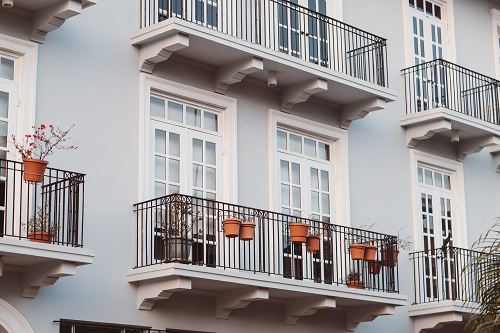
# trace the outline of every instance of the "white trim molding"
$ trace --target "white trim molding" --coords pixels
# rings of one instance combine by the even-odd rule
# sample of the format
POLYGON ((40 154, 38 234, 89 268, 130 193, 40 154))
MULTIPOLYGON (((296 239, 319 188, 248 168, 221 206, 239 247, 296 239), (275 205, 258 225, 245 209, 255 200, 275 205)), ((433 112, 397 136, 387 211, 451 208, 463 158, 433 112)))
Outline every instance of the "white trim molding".
POLYGON ((269 187, 270 209, 275 211, 279 211, 279 192, 277 187, 279 184, 279 169, 277 143, 277 131, 280 126, 317 137, 330 143, 331 155, 334 168, 334 175, 333 179, 335 200, 334 204, 335 210, 335 214, 333 223, 348 226, 350 226, 350 203, 348 161, 348 131, 342 129, 281 112, 276 110, 269 109, 268 114, 268 126, 269 130, 268 134, 269 152, 268 156, 269 160, 269 175, 270 183, 269 187))
POLYGON ((150 155, 149 151, 150 125, 150 94, 152 90, 161 91, 167 95, 176 97, 187 101, 191 101, 202 105, 206 105, 219 110, 223 119, 221 128, 221 132, 223 139, 223 160, 222 165, 224 178, 223 183, 222 197, 218 200, 230 203, 236 204, 238 200, 237 150, 237 100, 223 95, 189 86, 160 78, 148 74, 140 73, 140 85, 141 89, 140 93, 139 122, 139 199, 140 202, 150 199, 150 155))
POLYGON ((464 248, 468 248, 465 198, 465 189, 464 180, 463 163, 411 149, 410 151, 412 196, 413 221, 415 245, 415 252, 423 249, 423 242, 420 231, 421 226, 420 219, 420 196, 418 188, 418 163, 445 170, 451 173, 451 179, 452 191, 454 192, 455 210, 454 227, 453 232, 454 246, 464 248))
POLYGON ((34 332, 28 323, 22 315, 13 307, 8 303, 2 299, 0 299, 0 326, 4 328, 8 333, 34 333, 34 332))

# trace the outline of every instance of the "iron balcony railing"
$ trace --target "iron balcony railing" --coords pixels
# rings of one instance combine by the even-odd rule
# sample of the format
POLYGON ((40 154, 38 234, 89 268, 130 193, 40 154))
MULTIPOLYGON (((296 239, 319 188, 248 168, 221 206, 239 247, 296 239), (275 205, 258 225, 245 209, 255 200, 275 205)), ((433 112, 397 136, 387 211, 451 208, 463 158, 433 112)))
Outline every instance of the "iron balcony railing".
POLYGON ((182 19, 282 53, 376 84, 388 88, 388 76, 386 46, 387 40, 324 15, 326 8, 317 8, 318 11, 306 8, 285 0, 213 0, 209 1, 191 0, 143 0, 141 8, 141 24, 143 28, 174 17, 182 19))
POLYGON ((444 107, 500 126, 500 118, 499 91, 500 81, 477 73, 442 59, 439 59, 401 70, 405 83, 406 113, 411 114, 439 107, 444 107))
POLYGON ((341 226, 293 216, 189 196, 175 194, 142 202, 134 205, 137 219, 138 243, 137 267, 173 262, 254 273, 261 273, 299 280, 308 280, 325 284, 347 284, 348 280, 357 281, 362 288, 388 292, 399 292, 399 286, 397 262, 397 241, 396 237, 369 231, 341 226), (256 223, 253 240, 242 240, 238 238, 226 238, 222 223, 225 218, 235 218, 256 223), (289 223, 301 222, 309 224, 309 233, 319 235, 319 251, 309 251, 303 243, 291 242, 289 223), (376 246, 376 256, 374 261, 352 260, 348 244, 363 243, 376 246))
POLYGON ((0 159, 0 237, 6 237, 20 239, 44 240, 49 243, 76 247, 83 247, 84 190, 84 174, 72 172, 51 168, 46 169, 42 182, 37 183, 24 181, 23 163, 19 162, 0 159))
POLYGON ((415 304, 423 303, 436 302, 449 300, 479 303, 482 297, 480 291, 477 287, 477 284, 491 260, 500 260, 500 257, 482 260, 473 260, 480 256, 481 252, 454 247, 446 247, 442 248, 417 252, 410 254, 414 267, 415 304))

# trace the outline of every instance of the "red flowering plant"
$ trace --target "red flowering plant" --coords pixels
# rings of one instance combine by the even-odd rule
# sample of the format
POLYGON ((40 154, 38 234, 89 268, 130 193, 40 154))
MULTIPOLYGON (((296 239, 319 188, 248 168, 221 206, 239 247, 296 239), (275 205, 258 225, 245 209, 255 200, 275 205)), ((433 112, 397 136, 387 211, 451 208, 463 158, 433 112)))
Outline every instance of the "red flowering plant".
POLYGON ((53 154, 53 149, 63 149, 65 150, 76 149, 77 147, 66 145, 63 143, 70 139, 67 135, 74 126, 73 124, 68 130, 64 131, 51 125, 47 128, 43 123, 38 127, 33 126, 34 132, 33 134, 26 134, 22 141, 17 141, 15 135, 12 135, 12 142, 17 151, 21 154, 22 158, 31 158, 43 160, 48 156, 53 154))

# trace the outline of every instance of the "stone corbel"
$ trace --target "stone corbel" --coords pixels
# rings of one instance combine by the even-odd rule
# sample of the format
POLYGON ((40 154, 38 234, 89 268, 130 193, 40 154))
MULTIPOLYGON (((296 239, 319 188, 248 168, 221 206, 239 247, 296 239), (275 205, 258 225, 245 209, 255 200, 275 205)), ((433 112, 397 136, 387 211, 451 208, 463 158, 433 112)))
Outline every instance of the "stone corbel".
POLYGON ((289 299, 285 304, 285 324, 292 325, 296 324, 299 317, 312 315, 319 309, 336 308, 336 300, 334 297, 326 296, 319 296, 317 297, 303 298, 289 299))
POLYGON ((305 102, 312 95, 324 91, 328 89, 328 83, 326 79, 321 78, 317 78, 310 81, 302 82, 285 88, 281 95, 281 111, 288 113, 290 113, 294 105, 300 103, 305 102))
POLYGON ((354 332, 359 323, 372 321, 379 316, 384 315, 395 315, 395 305, 382 305, 380 306, 358 306, 354 307, 346 312, 346 332, 354 332))
POLYGON ((162 61, 166 61, 172 54, 174 52, 189 46, 189 36, 185 34, 177 32, 177 33, 163 39, 141 46, 140 51, 140 71, 150 74, 153 72, 155 65, 162 61))
POLYGON ((500 144, 500 138, 495 135, 488 135, 481 137, 467 140, 459 142, 457 148, 457 161, 463 162, 466 156, 473 153, 478 153, 484 148, 489 147, 496 146, 500 144))
POLYGON ((35 14, 33 21, 33 29, 31 35, 31 40, 42 44, 46 37, 47 33, 57 29, 68 19, 81 13, 82 9, 82 1, 74 0, 66 0, 41 10, 35 14))
POLYGON ((229 85, 237 83, 241 81, 247 75, 259 71, 263 70, 263 59, 254 56, 235 63, 224 66, 218 69, 215 76, 215 92, 222 94, 225 94, 229 85))
POLYGON ((191 290, 191 279, 184 277, 174 277, 172 279, 148 282, 141 282, 138 286, 138 309, 151 311, 156 301, 168 299, 173 293, 184 290, 191 290))
POLYGON ((496 172, 500 173, 500 146, 495 146, 490 148, 490 153, 493 155, 495 164, 496 166, 496 172))
POLYGON ((447 324, 451 323, 462 322, 463 320, 463 313, 454 311, 454 312, 441 313, 436 315, 417 317, 414 322, 414 333, 426 333, 438 331, 442 328, 447 324))
POLYGON ((59 261, 48 264, 40 264, 26 267, 23 276, 23 280, 22 297, 29 298, 35 298, 41 286, 53 285, 60 277, 76 275, 76 262, 59 261))
POLYGON ((216 299, 216 319, 225 319, 227 320, 232 310, 237 309, 245 308, 251 301, 266 300, 269 298, 269 293, 267 288, 254 287, 250 288, 245 288, 241 289, 224 291, 217 294, 216 299))
POLYGON ((406 136, 407 146, 412 149, 416 147, 416 146, 419 141, 431 138, 434 134, 445 131, 451 131, 451 121, 446 119, 439 119, 433 121, 420 124, 406 128, 406 136))
POLYGON ((385 100, 381 98, 376 97, 374 98, 365 100, 355 103, 344 106, 341 111, 340 122, 340 127, 344 129, 348 129, 352 121, 361 119, 365 117, 369 112, 377 111, 385 108, 385 100))

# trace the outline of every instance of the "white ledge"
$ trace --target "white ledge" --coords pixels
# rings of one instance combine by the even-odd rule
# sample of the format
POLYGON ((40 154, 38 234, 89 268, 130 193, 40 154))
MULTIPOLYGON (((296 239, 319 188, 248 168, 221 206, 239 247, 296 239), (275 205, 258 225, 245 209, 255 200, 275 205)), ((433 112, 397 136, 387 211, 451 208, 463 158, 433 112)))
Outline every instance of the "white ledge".
POLYGON ((408 315, 414 319, 414 333, 422 333, 433 332, 442 328, 447 325, 461 325, 463 326, 470 316, 471 313, 477 304, 473 304, 472 308, 468 306, 464 306, 464 302, 448 300, 449 301, 434 302, 419 304, 414 304, 408 307, 408 315))

